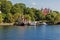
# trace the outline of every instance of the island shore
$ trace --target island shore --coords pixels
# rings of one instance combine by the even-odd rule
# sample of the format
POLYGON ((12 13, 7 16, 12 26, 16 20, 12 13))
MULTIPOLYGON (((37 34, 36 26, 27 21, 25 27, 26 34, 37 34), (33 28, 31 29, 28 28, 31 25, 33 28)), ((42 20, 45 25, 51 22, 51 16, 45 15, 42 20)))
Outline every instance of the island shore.
POLYGON ((2 26, 7 25, 14 25, 14 23, 0 23, 0 25, 4 25, 2 26))
MULTIPOLYGON (((19 22, 18 24, 14 23, 0 23, 0 27, 2 24, 3 26, 7 25, 7 26, 11 25, 11 26, 15 25, 19 26, 17 25, 21 26, 21 24, 19 22)), ((36 23, 38 24, 34 23, 34 24, 32 23, 31 21, 32 25, 35 25, 33 24, 39 25, 44 25, 44 23, 48 25, 60 25, 60 22, 59 24, 47 23, 46 22, 36 23)))

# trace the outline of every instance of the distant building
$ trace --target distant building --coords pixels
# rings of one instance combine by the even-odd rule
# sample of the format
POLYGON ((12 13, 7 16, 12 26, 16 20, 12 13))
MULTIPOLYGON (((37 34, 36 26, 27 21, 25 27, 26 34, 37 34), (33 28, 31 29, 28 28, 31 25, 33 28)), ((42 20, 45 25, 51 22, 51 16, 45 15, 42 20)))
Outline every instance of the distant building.
POLYGON ((49 13, 50 13, 50 9, 45 8, 43 9, 42 10, 43 14, 46 15, 49 13))

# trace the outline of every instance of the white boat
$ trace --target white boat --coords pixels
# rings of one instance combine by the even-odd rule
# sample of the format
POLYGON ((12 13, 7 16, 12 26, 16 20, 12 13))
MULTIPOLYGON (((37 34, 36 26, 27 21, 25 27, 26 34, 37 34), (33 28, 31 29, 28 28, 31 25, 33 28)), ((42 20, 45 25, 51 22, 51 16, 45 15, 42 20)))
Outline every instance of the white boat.
POLYGON ((36 22, 31 22, 30 24, 31 26, 35 26, 36 24, 36 22))
POLYGON ((46 25, 46 23, 44 21, 42 24, 46 25))
POLYGON ((40 22, 40 25, 48 25, 44 22, 40 22))

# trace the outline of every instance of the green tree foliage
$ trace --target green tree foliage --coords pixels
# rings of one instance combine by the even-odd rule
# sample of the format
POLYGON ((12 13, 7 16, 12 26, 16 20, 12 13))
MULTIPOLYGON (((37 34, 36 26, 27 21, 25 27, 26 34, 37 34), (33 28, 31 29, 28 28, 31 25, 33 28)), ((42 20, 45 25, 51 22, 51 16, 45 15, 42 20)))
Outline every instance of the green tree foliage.
POLYGON ((8 22, 10 22, 11 23, 15 21, 12 14, 10 13, 9 12, 6 16, 7 23, 8 22))
POLYGON ((46 18, 48 21, 53 23, 54 24, 58 23, 59 21, 60 23, 60 17, 59 19, 60 15, 60 14, 55 12, 53 12, 49 14, 46 16, 46 18))
POLYGON ((12 3, 9 1, 2 1, 4 2, 0 2, 2 3, 1 6, 1 11, 4 13, 10 13, 11 7, 12 7, 12 3))
POLYGON ((24 12, 25 7, 26 8, 25 4, 21 3, 17 3, 12 7, 11 11, 14 15, 14 13, 19 13, 23 14, 24 12))
POLYGON ((14 5, 11 10, 12 15, 13 14, 17 13, 21 13, 20 9, 15 7, 14 5))
POLYGON ((19 13, 15 13, 14 16, 14 18, 15 22, 19 20, 19 18, 20 20, 23 15, 19 13))
POLYGON ((12 5, 11 1, 4 0, 0 0, 0 11, 2 11, 2 14, 0 14, 0 23, 5 22, 12 22, 10 23, 14 22, 19 21, 17 22, 22 22, 25 17, 27 20, 34 21, 47 20, 48 22, 52 22, 54 24, 58 23, 59 21, 60 23, 60 13, 57 11, 53 11, 51 10, 45 17, 42 11, 42 10, 43 9, 39 10, 35 8, 33 8, 25 7, 27 6, 23 3, 17 3, 13 5, 12 5))
POLYGON ((30 16, 26 14, 25 16, 26 20, 31 21, 31 17, 30 16))
POLYGON ((55 16, 54 24, 58 23, 59 21, 60 23, 60 14, 57 14, 56 18, 55 16))
POLYGON ((30 20, 34 21, 35 20, 34 16, 35 18, 35 15, 32 9, 30 8, 26 8, 25 11, 24 16, 26 14, 30 16, 32 19, 30 20))
POLYGON ((6 0, 0 0, 1 2, 4 1, 8 1, 6 0))
POLYGON ((45 16, 43 15, 42 11, 38 10, 36 10, 35 15, 35 17, 37 21, 42 20, 43 20, 45 16))
POLYGON ((1 13, 0 15, 0 23, 4 22, 3 21, 3 18, 1 13))

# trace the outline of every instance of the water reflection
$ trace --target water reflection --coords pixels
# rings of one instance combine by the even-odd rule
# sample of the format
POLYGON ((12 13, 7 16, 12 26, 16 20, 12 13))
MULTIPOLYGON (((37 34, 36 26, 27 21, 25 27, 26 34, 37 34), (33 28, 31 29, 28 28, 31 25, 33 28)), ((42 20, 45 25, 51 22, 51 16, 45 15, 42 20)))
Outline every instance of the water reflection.
POLYGON ((60 25, 55 25, 57 26, 53 25, 42 25, 38 26, 0 26, 0 40, 60 40, 60 25))

